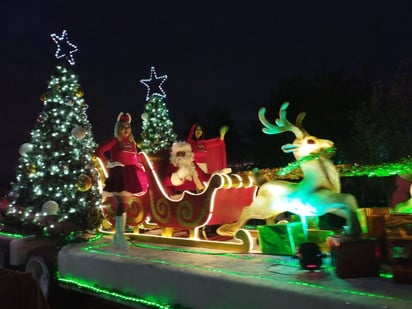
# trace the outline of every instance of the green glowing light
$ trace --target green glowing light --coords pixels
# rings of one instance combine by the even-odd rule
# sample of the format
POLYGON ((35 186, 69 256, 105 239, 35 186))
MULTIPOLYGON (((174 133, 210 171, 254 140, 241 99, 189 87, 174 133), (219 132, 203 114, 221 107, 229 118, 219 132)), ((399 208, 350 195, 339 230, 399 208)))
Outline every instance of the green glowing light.
POLYGON ((409 158, 403 158, 397 162, 389 163, 384 163, 376 165, 361 165, 357 164, 347 165, 343 165, 337 166, 339 173, 342 177, 364 176, 373 177, 386 177, 396 175, 406 175, 412 173, 412 158, 408 157, 409 158))
POLYGON ((102 288, 97 287, 92 284, 80 279, 71 277, 63 277, 59 274, 57 274, 57 278, 59 281, 68 285, 74 286, 82 290, 86 290, 93 293, 97 294, 101 294, 107 296, 112 299, 119 301, 137 303, 142 304, 148 307, 154 308, 167 309, 173 309, 170 305, 165 304, 161 304, 154 301, 150 301, 145 299, 127 295, 112 291, 102 288))
MULTIPOLYGON (((359 177, 363 176, 372 177, 387 177, 397 175, 405 175, 412 174, 412 158, 410 157, 400 159, 398 162, 388 163, 383 163, 375 165, 361 165, 356 163, 350 164, 340 164, 336 165, 336 169, 341 177, 359 177)), ((299 160, 289 163, 286 167, 270 169, 262 169, 261 174, 266 176, 267 179, 298 179, 303 177, 300 165, 304 162, 316 159, 320 156, 326 154, 332 154, 335 149, 331 147, 329 150, 304 157, 299 160)))
MULTIPOLYGON (((339 290, 339 292, 347 294, 349 294, 361 296, 372 297, 384 299, 396 300, 397 298, 391 296, 387 296, 368 292, 362 292, 351 290, 345 289, 343 290, 339 290)), ((326 286, 310 283, 298 281, 288 281, 289 284, 308 287, 313 288, 323 289, 329 291, 336 291, 336 289, 330 288, 326 286)))
POLYGON ((305 156, 301 158, 300 159, 290 163, 285 167, 276 172, 279 176, 283 176, 287 175, 300 167, 302 163, 317 159, 322 156, 330 156, 335 153, 336 149, 335 147, 330 147, 330 148, 320 151, 316 153, 305 156))
POLYGON ((380 273, 379 277, 380 276, 382 278, 391 279, 393 278, 393 274, 391 273, 380 273))
POLYGON ((72 232, 66 237, 66 241, 69 243, 86 242, 91 243, 100 240, 103 236, 103 234, 102 233, 98 233, 94 235, 90 235, 90 238, 84 238, 85 236, 89 236, 89 235, 81 233, 81 237, 80 235, 74 232, 72 232))
POLYGON ((21 239, 26 237, 28 237, 20 234, 8 233, 4 232, 0 232, 0 236, 5 236, 11 238, 21 239))

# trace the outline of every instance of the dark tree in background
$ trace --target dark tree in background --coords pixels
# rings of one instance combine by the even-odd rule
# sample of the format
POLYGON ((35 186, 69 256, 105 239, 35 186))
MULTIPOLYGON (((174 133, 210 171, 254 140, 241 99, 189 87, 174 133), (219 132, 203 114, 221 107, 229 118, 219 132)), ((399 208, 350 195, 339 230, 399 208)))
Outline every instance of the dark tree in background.
MULTIPOLYGON (((332 158, 337 164, 346 163, 358 163, 364 165, 371 165, 397 161, 408 156, 412 153, 412 136, 410 123, 412 90, 412 60, 403 60, 397 74, 391 84, 387 85, 374 79, 370 70, 366 69, 357 74, 346 74, 342 71, 320 74, 311 78, 299 76, 280 81, 271 92, 272 99, 260 105, 267 107, 267 117, 273 120, 278 117, 278 109, 283 102, 289 101, 288 117, 292 122, 298 113, 304 111, 307 115, 303 122, 303 126, 313 135, 332 140, 338 150, 332 158)), ((245 147, 254 153, 251 155, 261 168, 271 168, 284 166, 294 160, 293 156, 283 153, 280 149, 281 145, 290 142, 294 139, 293 134, 273 137, 262 133, 259 121, 248 126, 247 133, 249 146, 245 147)), ((386 205, 386 200, 393 190, 393 177, 351 177, 342 179, 343 189, 356 195, 362 205, 386 205)))
POLYGON ((386 111, 390 112, 388 104, 383 92, 384 90, 381 83, 376 83, 374 87, 371 98, 363 102, 356 108, 349 113, 349 119, 351 122, 351 127, 348 128, 350 136, 347 142, 348 148, 344 149, 346 161, 350 162, 354 162, 362 164, 377 164, 390 161, 392 145, 392 141, 390 137, 392 130, 391 116, 384 112, 386 111))
POLYGON ((390 85, 385 85, 381 82, 374 82, 372 88, 372 94, 358 106, 350 111, 350 126, 352 138, 347 141, 345 154, 349 162, 356 162, 364 164, 377 164, 385 162, 393 162, 412 154, 412 142, 410 118, 412 110, 412 93, 411 89, 412 85, 412 62, 404 60, 400 65, 397 73, 390 85))
MULTIPOLYGON (((346 141, 342 152, 347 162, 369 165, 394 162, 398 161, 403 158, 409 157, 412 153, 412 142, 410 117, 412 110, 412 63, 410 59, 403 59, 400 64, 397 72, 390 84, 386 85, 381 82, 377 82, 373 83, 373 91, 370 97, 357 107, 351 110, 350 116, 351 134, 352 138, 346 141)), ((387 200, 394 190, 394 181, 393 177, 379 177, 369 178, 361 177, 362 183, 357 185, 363 188, 363 198, 365 200, 374 198, 366 196, 375 195, 374 199, 387 200)))
POLYGON ((393 158, 399 158, 412 154, 412 125, 410 117, 412 113, 412 59, 406 58, 401 61, 396 74, 389 91, 389 103, 391 107, 388 115, 387 115, 391 122, 391 126, 393 129, 392 134, 392 138, 395 137, 397 141, 396 145, 393 149, 393 158))
MULTIPOLYGON (((350 111, 360 106, 362 102, 368 99, 371 91, 370 78, 368 74, 354 75, 347 75, 342 71, 329 73, 319 74, 313 77, 296 76, 279 82, 275 88, 271 90, 271 98, 256 107, 256 115, 259 107, 263 106, 267 108, 267 118, 273 121, 278 117, 278 110, 282 103, 287 101, 291 103, 288 109, 288 117, 292 122, 300 112, 306 112, 306 116, 302 124, 312 135, 333 140, 337 149, 335 160, 342 162, 346 158, 339 152, 344 151, 343 146, 351 137, 351 130, 350 111)), ((257 121, 247 128, 247 134, 250 145, 248 149, 254 152, 254 157, 262 168, 270 168, 283 166, 294 160, 293 156, 283 153, 280 148, 283 144, 292 142, 294 138, 293 133, 276 136, 267 136, 261 131, 262 125, 257 121)))

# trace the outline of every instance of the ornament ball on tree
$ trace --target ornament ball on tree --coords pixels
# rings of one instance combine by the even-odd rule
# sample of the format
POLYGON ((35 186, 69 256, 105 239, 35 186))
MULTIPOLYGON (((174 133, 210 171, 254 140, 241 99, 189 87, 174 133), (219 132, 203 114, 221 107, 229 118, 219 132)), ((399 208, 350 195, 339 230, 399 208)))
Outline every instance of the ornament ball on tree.
POLYGON ((71 132, 74 137, 79 140, 83 139, 84 138, 86 133, 84 129, 80 126, 77 126, 73 128, 71 132))
POLYGON ((33 150, 33 145, 30 143, 25 143, 21 145, 19 149, 19 154, 22 156, 27 156, 27 154, 33 150))

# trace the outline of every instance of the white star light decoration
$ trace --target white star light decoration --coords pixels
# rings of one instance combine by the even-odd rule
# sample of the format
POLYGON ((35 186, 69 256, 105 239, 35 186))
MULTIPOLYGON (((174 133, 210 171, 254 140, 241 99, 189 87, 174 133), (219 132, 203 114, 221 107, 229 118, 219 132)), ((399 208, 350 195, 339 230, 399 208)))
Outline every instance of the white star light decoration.
POLYGON ((78 50, 76 45, 72 44, 68 39, 68 34, 66 30, 63 30, 62 34, 60 37, 56 34, 54 33, 50 35, 53 40, 57 45, 57 49, 55 55, 57 59, 64 57, 66 58, 70 65, 74 65, 75 63, 73 56, 73 52, 74 53, 78 50))
POLYGON ((146 101, 148 101, 152 95, 157 95, 165 99, 166 95, 166 94, 162 87, 162 84, 166 81, 167 77, 167 75, 160 76, 158 77, 157 75, 154 67, 151 67, 150 79, 141 79, 140 82, 146 86, 147 90, 146 101), (156 91, 151 92, 151 84, 153 84, 152 88, 156 87, 158 88, 160 92, 156 91))

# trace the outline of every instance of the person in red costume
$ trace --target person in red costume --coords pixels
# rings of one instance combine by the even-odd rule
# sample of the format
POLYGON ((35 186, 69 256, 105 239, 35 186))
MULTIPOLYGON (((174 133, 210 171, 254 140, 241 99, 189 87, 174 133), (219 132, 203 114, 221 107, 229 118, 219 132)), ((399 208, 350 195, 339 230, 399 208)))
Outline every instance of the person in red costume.
POLYGON ((224 140, 225 135, 229 129, 228 125, 220 128, 220 137, 206 139, 204 129, 202 125, 195 123, 191 128, 187 138, 187 142, 191 145, 194 154, 194 158, 197 163, 202 169, 205 173, 212 173, 220 171, 226 168, 227 166, 226 148, 224 140))
POLYGON ((389 201, 389 207, 394 209, 397 205, 410 199, 411 195, 412 177, 412 175, 397 175, 395 178, 395 183, 396 187, 389 201))
POLYGON ((184 191, 189 191, 198 193, 204 190, 206 185, 209 180, 211 175, 203 171, 195 161, 193 152, 190 144, 186 142, 177 142, 172 145, 172 149, 170 155, 170 162, 166 170, 166 177, 164 180, 164 186, 171 190, 171 196, 180 194, 184 191))
POLYGON ((412 174, 405 175, 399 175, 395 178, 396 188, 391 197, 389 207, 393 208, 393 212, 399 213, 410 214, 412 213, 412 174))
POLYGON ((116 216, 115 227, 114 242, 119 248, 123 249, 127 248, 127 242, 124 236, 124 232, 126 216, 127 201, 131 194, 136 194, 146 189, 147 183, 144 171, 142 164, 138 160, 138 152, 135 140, 131 128, 131 118, 130 114, 121 112, 118 116, 114 129, 114 137, 99 146, 96 150, 96 155, 102 160, 104 164, 109 170, 109 175, 105 182, 103 191, 103 195, 108 195, 112 194, 116 197, 118 206, 116 216))

